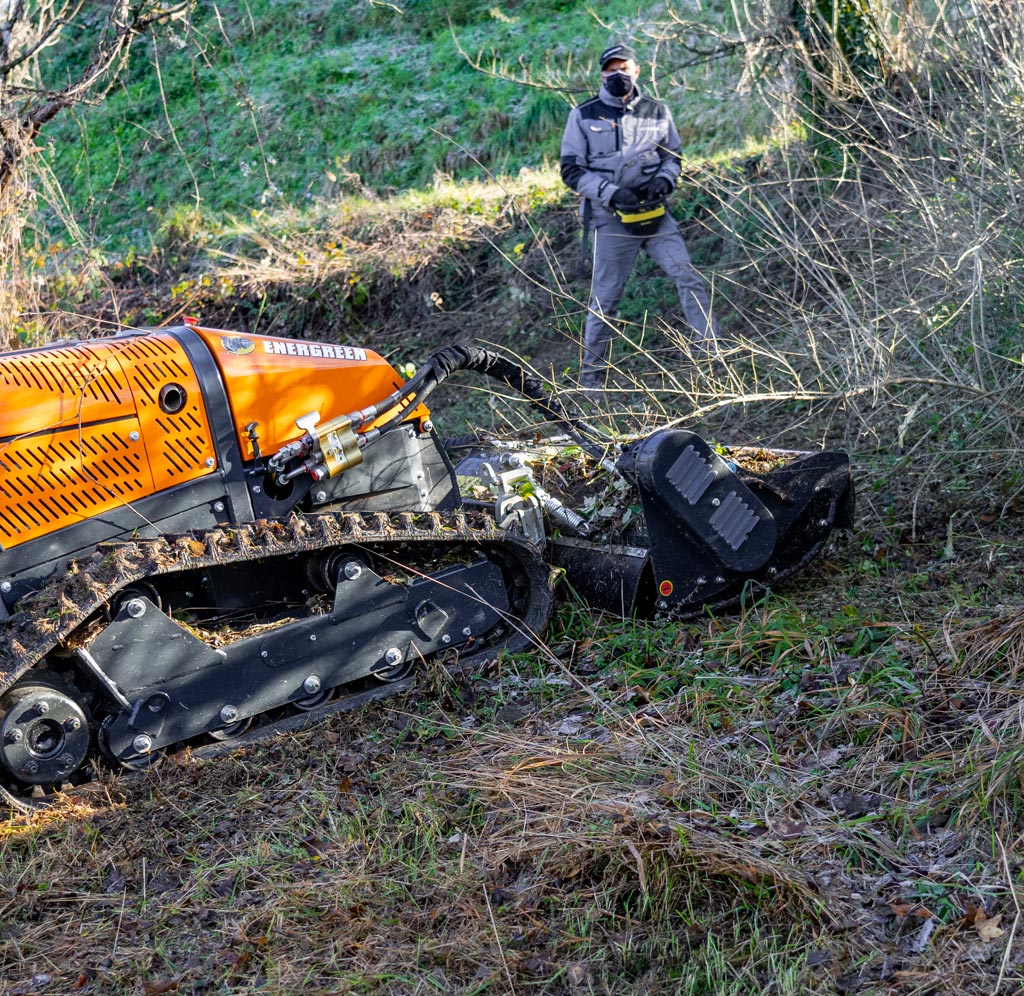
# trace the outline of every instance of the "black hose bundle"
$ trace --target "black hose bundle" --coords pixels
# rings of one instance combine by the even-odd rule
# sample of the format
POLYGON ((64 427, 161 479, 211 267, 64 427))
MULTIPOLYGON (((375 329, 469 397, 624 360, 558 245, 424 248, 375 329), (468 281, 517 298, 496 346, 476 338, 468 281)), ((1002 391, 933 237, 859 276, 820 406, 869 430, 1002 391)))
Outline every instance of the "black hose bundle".
POLYGON ((580 411, 568 407, 546 390, 542 381, 530 373, 519 363, 488 348, 469 344, 458 344, 445 348, 429 357, 409 381, 387 398, 350 416, 354 426, 358 429, 397 405, 403 405, 403 410, 384 424, 363 434, 368 442, 397 425, 403 420, 406 408, 413 404, 423 403, 443 381, 459 370, 469 370, 481 373, 500 381, 524 397, 547 417, 558 423, 592 455, 603 460, 606 456, 607 438, 598 430, 584 421, 580 411))

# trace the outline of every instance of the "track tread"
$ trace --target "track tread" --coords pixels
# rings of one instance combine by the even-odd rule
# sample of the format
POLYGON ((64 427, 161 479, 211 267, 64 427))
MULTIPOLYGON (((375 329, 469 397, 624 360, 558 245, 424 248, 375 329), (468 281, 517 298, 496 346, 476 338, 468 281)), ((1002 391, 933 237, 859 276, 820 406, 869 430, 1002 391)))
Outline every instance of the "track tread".
MULTIPOLYGON (((23 599, 13 617, 0 629, 0 692, 8 687, 59 645, 72 637, 76 629, 125 587, 154 576, 323 549, 351 543, 375 548, 382 545, 436 543, 498 547, 516 557, 532 585, 522 622, 523 631, 542 632, 552 603, 550 581, 542 552, 522 536, 502 529, 487 513, 459 510, 449 513, 327 512, 220 527, 204 532, 104 543, 91 556, 71 562, 66 570, 39 591, 23 599)), ((507 645, 519 650, 529 639, 511 636, 507 645)))

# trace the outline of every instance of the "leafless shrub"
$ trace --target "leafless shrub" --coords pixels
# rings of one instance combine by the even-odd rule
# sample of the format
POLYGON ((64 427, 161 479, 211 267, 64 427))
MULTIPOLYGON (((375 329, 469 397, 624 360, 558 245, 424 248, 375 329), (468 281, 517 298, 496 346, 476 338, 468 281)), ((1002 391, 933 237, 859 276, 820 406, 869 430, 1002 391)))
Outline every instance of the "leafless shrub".
POLYGON ((81 0, 14 0, 0 7, 0 255, 5 286, 0 291, 0 349, 13 345, 16 327, 26 306, 37 304, 34 286, 22 261, 22 235, 33 211, 37 191, 30 168, 38 150, 36 140, 42 128, 66 107, 101 100, 126 65, 134 41, 151 30, 181 17, 191 6, 191 0, 168 4, 144 0, 111 0, 102 14, 81 0), (88 60, 69 75, 66 66, 54 70, 52 56, 67 40, 76 23, 86 25, 94 39, 88 60))
MULTIPOLYGON (((1024 54, 1024 9, 1021 5, 968 2, 943 7, 932 21, 911 14, 918 8, 910 4, 878 37, 884 67, 868 86, 838 62, 825 74, 773 4, 737 4, 744 31, 745 77, 775 113, 774 138, 753 171, 690 170, 682 196, 710 200, 699 225, 719 239, 722 251, 713 273, 716 306, 729 334, 725 368, 700 368, 675 359, 658 403, 694 417, 741 405, 746 424, 771 434, 782 432, 796 401, 828 416, 829 436, 857 448, 876 448, 914 464, 923 488, 933 481, 935 466, 957 459, 964 477, 985 476, 994 451, 999 452, 1000 484, 987 498, 1004 506, 1015 500, 1021 476, 1021 301, 1017 283, 1024 242, 1021 233, 1024 54), (811 75, 809 90, 795 83, 801 73, 811 75)), ((685 22, 678 16, 663 28, 662 43, 693 49, 685 22)), ((651 330, 635 327, 626 331, 636 350, 651 330)), ((623 370, 635 389, 646 377, 625 365, 623 370)))

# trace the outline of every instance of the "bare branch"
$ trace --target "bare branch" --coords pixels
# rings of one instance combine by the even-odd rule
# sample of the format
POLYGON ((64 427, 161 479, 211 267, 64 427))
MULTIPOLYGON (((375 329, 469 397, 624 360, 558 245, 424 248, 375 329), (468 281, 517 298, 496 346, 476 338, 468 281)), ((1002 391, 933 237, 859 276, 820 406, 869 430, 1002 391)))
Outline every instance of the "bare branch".
MULTIPOLYGON (((33 106, 22 108, 20 116, 29 137, 33 139, 41 127, 63 109, 83 101, 103 78, 120 70, 135 39, 153 27, 173 20, 191 7, 191 0, 186 0, 170 6, 155 4, 148 0, 133 4, 123 0, 114 0, 108 22, 114 29, 113 38, 102 38, 97 44, 91 60, 76 79, 59 89, 28 91, 19 87, 8 87, 8 95, 26 96, 30 94, 39 101, 33 106)), ((41 39, 24 58, 39 51, 46 42, 54 40, 65 22, 54 21, 46 28, 41 39)), ((0 166, 0 184, 4 178, 0 166)))
POLYGON ((37 55, 56 41, 65 28, 71 24, 81 11, 84 0, 75 0, 74 4, 67 4, 58 12, 48 16, 45 10, 41 11, 38 17, 35 40, 27 42, 23 50, 13 58, 8 57, 11 42, 17 41, 17 28, 22 27, 25 37, 31 37, 33 30, 28 24, 28 15, 24 12, 22 0, 18 0, 17 9, 8 22, 0 28, 0 34, 5 38, 4 58, 0 63, 0 78, 8 78, 15 69, 30 61, 37 55))
POLYGON ((126 66, 134 40, 148 32, 171 23, 191 10, 194 0, 163 3, 158 0, 108 0, 107 14, 95 37, 90 58, 77 75, 55 87, 46 78, 41 61, 44 51, 63 42, 85 7, 85 0, 8 0, 4 5, 5 20, 0 21, 0 275, 10 278, 0 282, 0 349, 10 345, 20 315, 31 310, 35 291, 30 281, 24 280, 19 261, 24 227, 33 210, 35 196, 25 165, 36 151, 35 141, 41 128, 62 110, 73 105, 102 99, 126 66))

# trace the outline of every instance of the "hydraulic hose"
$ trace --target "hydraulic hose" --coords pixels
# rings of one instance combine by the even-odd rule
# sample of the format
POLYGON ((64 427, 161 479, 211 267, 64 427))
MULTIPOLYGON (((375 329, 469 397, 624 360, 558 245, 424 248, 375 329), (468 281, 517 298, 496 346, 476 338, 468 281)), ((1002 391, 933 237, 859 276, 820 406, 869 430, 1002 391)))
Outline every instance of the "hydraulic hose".
POLYGON ((603 462, 606 458, 608 441, 606 436, 584 420, 581 412, 569 408, 545 389, 544 384, 539 378, 531 374, 519 363, 490 349, 477 346, 467 345, 448 348, 453 351, 459 351, 465 355, 464 366, 456 366, 451 369, 467 369, 482 373, 503 383, 526 398, 537 410, 564 427, 572 438, 576 439, 585 450, 603 462))
POLYGON ((547 417, 561 425, 589 453, 602 462, 606 460, 607 438, 601 432, 583 420, 581 413, 567 407, 545 390, 542 381, 528 372, 521 364, 488 348, 470 344, 460 344, 447 347, 429 357, 412 378, 389 397, 350 416, 354 426, 364 425, 397 405, 407 402, 402 411, 374 430, 362 434, 368 442, 400 423, 409 404, 425 402, 432 392, 451 375, 460 370, 471 370, 501 381, 528 400, 547 417))

